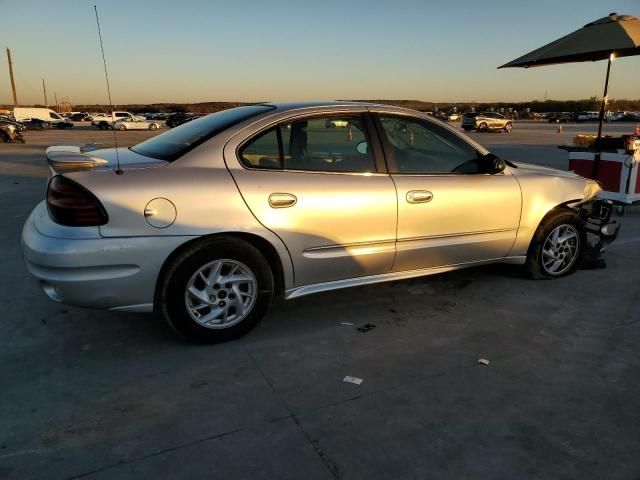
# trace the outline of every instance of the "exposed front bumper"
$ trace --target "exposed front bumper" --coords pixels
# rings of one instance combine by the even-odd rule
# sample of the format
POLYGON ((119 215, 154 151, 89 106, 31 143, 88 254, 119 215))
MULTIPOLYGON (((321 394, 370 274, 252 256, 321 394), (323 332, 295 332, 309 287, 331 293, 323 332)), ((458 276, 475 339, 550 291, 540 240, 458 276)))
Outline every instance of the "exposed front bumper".
POLYGON ((133 311, 151 311, 157 278, 164 261, 177 247, 195 237, 182 236, 129 237, 107 238, 58 238, 45 235, 36 228, 35 217, 39 215, 42 223, 42 203, 32 213, 24 225, 22 236, 23 257, 28 271, 40 281, 40 286, 49 297, 56 301, 84 307, 133 311))
POLYGON ((613 210, 613 203, 608 200, 597 199, 585 203, 580 206, 579 213, 584 223, 586 231, 600 238, 598 242, 592 247, 594 255, 599 255, 603 253, 606 246, 615 240, 618 236, 621 225, 616 221, 611 221, 611 217, 613 210))

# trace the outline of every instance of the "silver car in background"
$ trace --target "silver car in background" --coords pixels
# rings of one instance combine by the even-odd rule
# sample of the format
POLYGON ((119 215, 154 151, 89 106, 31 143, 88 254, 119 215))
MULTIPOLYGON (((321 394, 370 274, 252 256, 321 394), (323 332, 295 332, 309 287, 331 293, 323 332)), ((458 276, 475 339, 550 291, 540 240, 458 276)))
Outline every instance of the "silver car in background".
POLYGON ((122 131, 131 130, 156 130, 162 127, 162 123, 158 121, 152 120, 147 120, 141 117, 134 117, 134 118, 118 120, 113 123, 113 129, 122 131))
POLYGON ((477 265, 500 262, 524 265, 534 278, 554 278, 572 273, 588 250, 587 232, 600 236, 597 252, 618 233, 610 219, 610 205, 597 199, 599 184, 574 174, 531 165, 516 165, 502 160, 447 125, 419 112, 390 106, 350 102, 267 104, 238 107, 198 119, 128 148, 87 151, 78 147, 51 147, 46 151, 51 173, 46 200, 38 205, 25 223, 22 240, 25 263, 50 299, 81 306, 122 311, 156 312, 181 336, 206 343, 232 339, 247 332, 264 316, 274 295, 281 294, 288 299, 327 290, 434 274, 477 265), (327 124, 345 124, 346 128, 326 128, 327 124))

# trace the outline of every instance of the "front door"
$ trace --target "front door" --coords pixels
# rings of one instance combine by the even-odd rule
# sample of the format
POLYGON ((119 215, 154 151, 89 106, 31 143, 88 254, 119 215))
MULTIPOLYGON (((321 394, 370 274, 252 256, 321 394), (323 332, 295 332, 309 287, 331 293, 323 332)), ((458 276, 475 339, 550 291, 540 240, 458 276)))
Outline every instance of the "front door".
POLYGON ((384 160, 371 149, 370 120, 364 113, 319 115, 288 120, 259 132, 239 145, 228 144, 225 150, 225 160, 246 203, 258 220, 282 239, 290 253, 294 267, 295 285, 299 286, 389 272, 394 261, 397 214, 397 203, 394 183, 384 170, 384 160))
POLYGON ((412 117, 388 115, 380 112, 378 125, 383 134, 383 142, 390 172, 397 188, 398 210, 397 254, 393 270, 398 271, 453 265, 504 257, 510 250, 515 240, 521 212, 521 194, 518 182, 508 170, 497 174, 483 173, 481 157, 476 148, 452 131, 429 120, 412 117))

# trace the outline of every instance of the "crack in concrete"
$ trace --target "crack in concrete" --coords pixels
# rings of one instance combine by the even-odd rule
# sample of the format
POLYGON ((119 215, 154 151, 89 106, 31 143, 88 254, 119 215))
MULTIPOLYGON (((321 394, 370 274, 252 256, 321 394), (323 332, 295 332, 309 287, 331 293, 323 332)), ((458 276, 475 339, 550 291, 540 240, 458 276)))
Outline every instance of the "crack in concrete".
MULTIPOLYGON (((449 374, 459 370, 464 370, 476 367, 476 364, 459 364, 448 370, 416 378, 411 381, 399 383, 395 385, 370 391, 359 395, 322 405, 306 411, 298 413, 293 412, 287 403, 278 392, 272 380, 260 367, 254 356, 245 347, 245 352, 258 372, 267 383, 274 394, 284 407, 288 414, 284 416, 272 419, 265 423, 274 423, 284 420, 291 419, 305 437, 331 475, 337 480, 341 480, 341 474, 338 466, 328 455, 319 444, 304 428, 301 424, 299 418, 306 415, 328 408, 369 397, 380 393, 400 389, 406 386, 449 374)), ((148 454, 110 464, 100 468, 67 478, 67 480, 75 480, 87 477, 91 475, 174 451, 241 432, 243 429, 236 429, 231 431, 206 437, 148 454)), ((492 358, 492 363, 523 354, 521 353, 513 353, 492 358)))
POLYGON ((74 480, 83 478, 124 465, 133 463, 150 458, 191 446, 213 440, 216 440, 243 431, 240 429, 236 429, 231 431, 222 433, 199 439, 155 452, 126 460, 124 460, 87 472, 69 477, 67 477, 67 480, 74 480))
POLYGON ((323 464, 336 480, 340 480, 341 478, 339 468, 337 465, 322 448, 316 440, 311 437, 301 424, 297 416, 278 392, 270 377, 262 370, 257 361, 248 349, 244 348, 246 353, 253 363, 256 369, 268 384, 276 397, 282 404, 289 414, 290 417, 307 440, 318 456, 323 464))

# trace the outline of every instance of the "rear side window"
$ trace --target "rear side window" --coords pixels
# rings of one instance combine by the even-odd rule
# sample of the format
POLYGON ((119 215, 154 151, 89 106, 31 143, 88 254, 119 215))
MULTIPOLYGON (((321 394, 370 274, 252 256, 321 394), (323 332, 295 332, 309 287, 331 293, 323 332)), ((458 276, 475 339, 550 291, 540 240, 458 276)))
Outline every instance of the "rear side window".
POLYGON ((374 158, 368 146, 369 142, 362 115, 354 114, 341 116, 312 117, 282 124, 252 139, 240 149, 239 158, 242 164, 247 168, 281 169, 323 172, 340 172, 363 173, 376 171, 374 158))
POLYGON ((237 124, 250 118, 264 113, 276 107, 268 105, 254 105, 234 108, 215 113, 183 124, 155 137, 149 139, 130 148, 133 151, 142 155, 172 162, 217 134, 237 124))
POLYGON ((241 150, 240 159, 242 164, 250 168, 283 169, 279 147, 279 142, 278 137, 279 133, 278 126, 261 134, 255 138, 241 150))

